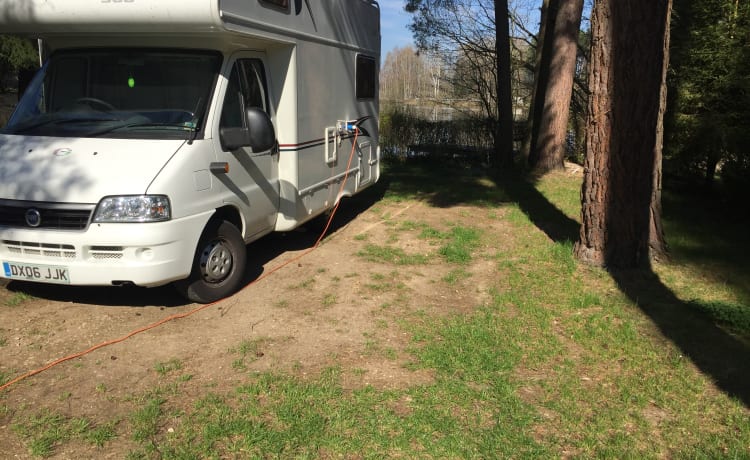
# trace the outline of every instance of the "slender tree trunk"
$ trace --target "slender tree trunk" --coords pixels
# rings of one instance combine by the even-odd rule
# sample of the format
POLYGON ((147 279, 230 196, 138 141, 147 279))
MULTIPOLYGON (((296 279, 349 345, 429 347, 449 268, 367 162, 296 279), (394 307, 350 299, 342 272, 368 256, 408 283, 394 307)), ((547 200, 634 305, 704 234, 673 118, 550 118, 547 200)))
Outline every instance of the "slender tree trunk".
POLYGON ((541 123, 540 115, 542 111, 544 96, 544 91, 548 77, 548 72, 542 72, 543 67, 548 70, 550 66, 543 66, 542 58, 551 56, 543 51, 543 47, 546 42, 545 39, 549 14, 549 6, 550 0, 543 0, 540 12, 540 24, 536 42, 534 76, 534 83, 532 88, 526 124, 526 132, 521 149, 521 153, 528 164, 533 140, 538 137, 538 130, 541 123))
POLYGON ((670 24, 672 9, 672 0, 668 0, 664 37, 663 52, 662 78, 660 90, 660 98, 657 125, 657 136, 654 157, 653 191, 650 210, 649 249, 649 255, 652 260, 667 257, 668 250, 661 218, 662 214, 662 171, 664 124, 664 119, 667 103, 667 75, 669 58, 670 36, 670 24))
POLYGON ((655 170, 662 95, 663 74, 667 57, 665 48, 670 0, 597 0, 593 9, 589 113, 587 122, 588 134, 584 181, 582 188, 582 223, 580 239, 575 248, 575 254, 580 260, 613 268, 632 268, 648 266, 652 203, 654 195, 655 170))
POLYGON ((513 114, 512 110, 510 41, 509 30, 508 0, 495 0, 496 56, 497 88, 496 86, 498 120, 495 131, 495 151, 498 168, 508 168, 513 166, 513 114))
POLYGON ((579 242, 575 246, 574 251, 577 258, 593 265, 605 265, 605 255, 607 247, 607 206, 610 194, 609 185, 610 158, 608 149, 612 130, 610 89, 613 85, 611 71, 611 51, 612 43, 610 19, 611 14, 609 0, 600 0, 595 3, 591 20, 592 45, 590 53, 589 89, 590 93, 588 105, 586 152, 584 164, 584 181, 582 187, 582 223, 579 242))
POLYGON ((549 53, 549 57, 542 57, 542 63, 546 68, 541 69, 539 85, 544 85, 537 93, 544 95, 541 104, 537 104, 537 110, 541 111, 535 113, 535 122, 539 125, 534 127, 529 159, 529 163, 536 172, 545 172, 563 168, 570 107, 575 71, 578 38, 583 7, 583 0, 550 0, 548 29, 545 38, 546 42, 542 49, 544 53, 549 53))

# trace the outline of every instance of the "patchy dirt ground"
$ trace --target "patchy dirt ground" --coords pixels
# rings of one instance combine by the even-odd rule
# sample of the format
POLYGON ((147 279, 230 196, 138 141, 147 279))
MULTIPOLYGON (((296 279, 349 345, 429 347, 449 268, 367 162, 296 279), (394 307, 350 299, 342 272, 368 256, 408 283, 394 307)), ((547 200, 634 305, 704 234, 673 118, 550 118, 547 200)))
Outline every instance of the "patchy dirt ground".
MULTIPOLYGON (((421 310, 429 314, 444 314, 482 304, 496 266, 480 256, 464 268, 471 276, 453 284, 443 281, 446 275, 457 268, 440 260, 435 243, 419 237, 419 230, 408 230, 415 222, 443 231, 456 224, 478 228, 485 234, 501 235, 507 232, 495 209, 492 215, 485 209, 461 205, 439 209, 422 202, 381 200, 382 186, 345 201, 335 217, 334 228, 318 248, 274 272, 275 268, 309 250, 319 234, 320 224, 286 234, 274 234, 248 246, 249 259, 259 267, 247 275, 248 286, 233 297, 199 311, 60 364, 11 386, 0 399, 0 443, 5 458, 27 458, 29 450, 12 428, 14 414, 49 409, 73 417, 85 417, 97 421, 111 420, 118 414, 125 419, 134 408, 129 399, 159 385, 164 379, 155 369, 156 364, 178 359, 184 373, 193 376, 181 389, 191 401, 209 391, 231 391, 252 371, 272 371, 312 376, 328 366, 340 366, 345 387, 354 388, 369 384, 379 388, 400 388, 430 381, 433 376, 426 372, 407 370, 409 333, 398 326, 398 318, 421 310), (367 246, 387 243, 401 248, 408 254, 428 254, 427 264, 401 266, 368 260, 357 254, 367 246), (252 357, 241 357, 237 348, 253 343, 252 357)), ((174 315, 189 313, 201 306, 186 303, 169 287, 154 289, 124 288, 76 288, 4 282, 0 289, 0 377, 10 378, 41 368, 51 362, 125 336, 174 315)), ((83 444, 70 444, 54 454, 58 458, 94 458, 106 453, 117 459, 133 447, 126 436, 120 436, 102 451, 83 444)), ((496 254, 499 248, 484 246, 476 251, 496 254)))

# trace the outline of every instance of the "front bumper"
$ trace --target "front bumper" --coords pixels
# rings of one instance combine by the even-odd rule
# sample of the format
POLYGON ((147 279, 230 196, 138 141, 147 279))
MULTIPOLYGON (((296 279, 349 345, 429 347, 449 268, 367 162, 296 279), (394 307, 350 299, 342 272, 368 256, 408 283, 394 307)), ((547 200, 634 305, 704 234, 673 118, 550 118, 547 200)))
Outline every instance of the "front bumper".
MULTIPOLYGON (((62 280, 65 284, 86 286, 130 284, 147 287, 154 287, 187 277, 190 273, 195 250, 201 234, 212 213, 209 212, 164 222, 146 223, 124 223, 90 224, 86 231, 73 231, 38 229, 25 229, 0 227, 0 260, 3 266, 30 266, 53 267, 66 270, 67 278, 62 280)), ((24 278, 22 274, 9 275, 4 269, 0 269, 0 278, 23 279, 40 282, 48 282, 32 276, 24 278)), ((58 279, 50 282, 62 282, 58 279)))

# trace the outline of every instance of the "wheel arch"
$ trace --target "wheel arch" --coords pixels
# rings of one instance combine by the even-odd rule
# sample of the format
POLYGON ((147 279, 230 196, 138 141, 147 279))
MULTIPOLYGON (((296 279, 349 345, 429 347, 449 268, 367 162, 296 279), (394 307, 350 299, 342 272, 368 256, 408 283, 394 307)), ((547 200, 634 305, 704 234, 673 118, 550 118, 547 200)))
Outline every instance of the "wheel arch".
POLYGON ((244 237, 245 233, 245 229, 244 220, 236 207, 231 205, 226 205, 216 209, 214 214, 208 222, 219 221, 227 221, 236 227, 244 237))

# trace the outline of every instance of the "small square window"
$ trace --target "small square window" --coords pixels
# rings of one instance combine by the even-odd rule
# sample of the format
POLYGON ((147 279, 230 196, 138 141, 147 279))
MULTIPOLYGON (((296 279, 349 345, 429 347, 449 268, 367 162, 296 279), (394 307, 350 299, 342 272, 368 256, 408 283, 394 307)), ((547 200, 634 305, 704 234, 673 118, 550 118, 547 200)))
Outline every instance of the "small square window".
POLYGON ((289 0, 260 0, 262 4, 267 4, 272 6, 286 11, 289 7, 289 0))
POLYGON ((356 62, 356 97, 359 99, 374 99, 376 91, 377 69, 375 58, 365 55, 357 55, 356 62))

